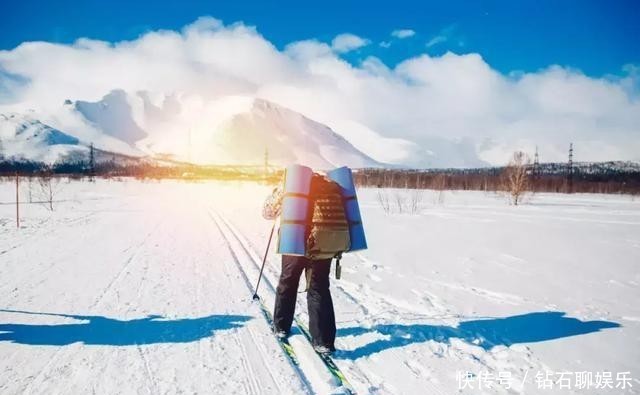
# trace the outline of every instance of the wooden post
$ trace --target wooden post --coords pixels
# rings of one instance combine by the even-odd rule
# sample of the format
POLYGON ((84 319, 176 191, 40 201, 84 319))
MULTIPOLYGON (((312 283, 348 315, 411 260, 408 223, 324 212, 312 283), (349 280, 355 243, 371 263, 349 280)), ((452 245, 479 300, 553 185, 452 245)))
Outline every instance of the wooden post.
POLYGON ((16 170, 15 181, 16 179, 16 222, 17 228, 20 228, 19 206, 19 174, 16 170))

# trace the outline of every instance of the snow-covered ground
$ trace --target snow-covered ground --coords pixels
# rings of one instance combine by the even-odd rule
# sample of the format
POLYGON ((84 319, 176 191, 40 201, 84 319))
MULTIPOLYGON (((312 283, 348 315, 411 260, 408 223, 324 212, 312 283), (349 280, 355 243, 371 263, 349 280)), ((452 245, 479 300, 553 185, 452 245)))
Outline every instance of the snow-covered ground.
MULTIPOLYGON (((342 279, 333 281, 332 289, 338 322, 337 362, 359 394, 453 394, 640 393, 640 201, 624 196, 538 194, 521 207, 509 206, 503 197, 479 192, 422 192, 419 214, 397 213, 394 204, 397 193, 410 200, 412 192, 386 191, 393 207, 386 214, 377 202, 377 190, 363 190, 359 193, 370 249, 344 257, 342 279), (578 388, 590 372, 592 390, 578 388), (613 389, 593 388, 611 384, 613 389)), ((0 183, 0 394, 29 393, 329 393, 336 386, 299 334, 290 339, 300 356, 300 371, 294 369, 280 350, 243 278, 242 269, 253 283, 271 224, 260 217, 261 203, 270 187, 246 183, 104 181, 59 183, 52 212, 40 203, 22 204, 22 229, 16 230, 13 183, 0 183)), ((278 269, 279 257, 271 253, 260 293, 270 306, 278 269)), ((22 183, 21 198, 29 201, 28 184, 22 183)), ((304 294, 300 294, 299 312, 304 316, 304 294)), ((36 185, 32 185, 32 200, 40 199, 36 185)))

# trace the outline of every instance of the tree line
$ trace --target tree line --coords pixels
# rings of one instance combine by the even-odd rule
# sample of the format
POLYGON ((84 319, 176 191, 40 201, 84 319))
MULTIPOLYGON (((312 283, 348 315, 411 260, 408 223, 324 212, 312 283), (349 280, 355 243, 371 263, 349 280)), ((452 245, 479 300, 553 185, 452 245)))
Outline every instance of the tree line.
POLYGON ((151 160, 139 159, 126 161, 112 160, 94 162, 85 160, 69 161, 59 161, 52 164, 27 160, 10 160, 0 161, 0 177, 13 177, 16 173, 23 177, 60 176, 73 178, 94 177, 110 178, 123 177, 131 177, 139 179, 204 179, 261 181, 276 182, 281 179, 282 170, 269 171, 266 175, 262 167, 246 166, 202 166, 185 163, 173 163, 169 164, 151 160))
POLYGON ((425 170, 411 169, 362 169, 353 174, 356 184, 363 187, 450 190, 509 191, 515 188, 531 192, 582 193, 640 194, 640 170, 600 166, 595 171, 593 166, 576 166, 569 172, 568 168, 552 164, 543 164, 540 169, 536 169, 522 158, 522 162, 512 159, 509 165, 501 167, 466 169, 429 169, 425 170))
MULTIPOLYGON (((533 192, 579 193, 617 193, 640 194, 640 168, 636 166, 623 167, 618 162, 577 164, 569 170, 565 164, 542 164, 535 166, 529 163, 526 157, 516 158, 516 153, 508 165, 501 167, 466 169, 392 169, 374 168, 358 169, 354 171, 355 182, 359 187, 452 190, 511 191, 517 183, 517 189, 533 192)), ((140 179, 158 179, 171 178, 264 181, 277 184, 282 179, 283 169, 271 169, 267 171, 258 166, 202 166, 185 163, 164 163, 152 160, 138 158, 123 160, 114 157, 108 160, 97 161, 84 159, 66 160, 50 164, 26 160, 0 160, 0 176, 13 176, 17 173, 23 176, 54 176, 61 175, 73 178, 90 177, 132 177, 140 179)))

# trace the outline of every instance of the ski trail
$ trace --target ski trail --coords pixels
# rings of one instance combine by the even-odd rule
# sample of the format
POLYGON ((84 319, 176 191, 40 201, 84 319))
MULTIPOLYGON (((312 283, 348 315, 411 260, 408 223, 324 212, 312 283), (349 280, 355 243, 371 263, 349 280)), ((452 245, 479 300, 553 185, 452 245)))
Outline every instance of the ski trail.
MULTIPOLYGON (((49 356, 46 364, 41 367, 28 383, 24 390, 25 393, 31 393, 36 388, 40 386, 42 378, 49 375, 49 372, 59 365, 62 367, 55 369, 64 369, 66 365, 61 365, 60 361, 68 361, 74 358, 82 347, 80 344, 72 344, 63 347, 57 348, 53 354, 49 356)), ((50 278, 46 274, 50 272, 56 266, 66 261, 64 253, 63 255, 54 260, 42 264, 37 273, 41 278, 34 283, 32 275, 26 277, 24 281, 19 282, 18 287, 22 289, 27 282, 32 281, 31 288, 37 288, 43 285, 50 278)), ((91 213, 80 217, 65 221, 57 221, 67 225, 72 225, 95 215, 95 211, 91 213)), ((35 232, 32 236, 44 237, 50 235, 55 235, 56 230, 55 228, 47 232, 35 232)), ((99 303, 99 299, 94 301, 90 308, 91 308, 99 303)), ((77 242, 82 242, 82 239, 77 242)))
POLYGON ((246 349, 244 342, 242 340, 240 335, 236 332, 234 338, 237 344, 241 351, 242 356, 241 359, 244 371, 247 373, 248 381, 247 379, 248 385, 246 389, 245 388, 247 394, 259 394, 259 385, 255 378, 255 374, 254 370, 251 365, 249 356, 246 349))
MULTIPOLYGON (((123 273, 129 268, 137 255, 155 231, 150 231, 143 239, 140 243, 132 245, 121 252, 124 252, 133 250, 122 269, 116 274, 94 302, 90 305, 89 310, 93 309, 106 299, 105 298, 110 292, 115 284, 123 277, 123 273)), ((135 352, 142 363, 144 375, 146 381, 145 388, 149 394, 159 394, 158 385, 145 352, 141 346, 136 344, 135 348, 135 352)), ((101 360, 102 351, 98 351, 90 356, 82 360, 83 364, 93 367, 97 360, 106 368, 114 357, 112 352, 106 360, 101 360)), ((136 300, 140 299, 142 287, 145 285, 145 278, 143 274, 136 293, 137 296, 136 300)), ((79 377, 70 377, 67 382, 75 384, 79 377)), ((66 357, 70 364, 77 363, 75 358, 71 357, 66 357)), ((124 315, 127 316, 133 312, 131 305, 126 311, 124 315)), ((143 266, 143 273, 148 272, 148 263, 143 266)), ((153 228, 157 229, 159 223, 153 228)))
MULTIPOLYGON (((235 330, 233 334, 233 342, 237 348, 237 353, 243 355, 242 361, 246 374, 242 375, 244 391, 258 393, 275 391, 279 394, 291 392, 295 386, 283 379, 282 374, 278 374, 274 368, 274 364, 271 358, 267 359, 266 356, 270 356, 279 349, 279 345, 274 345, 275 349, 269 349, 265 340, 273 340, 265 325, 260 326, 261 320, 252 320, 241 331, 235 330), (262 381, 258 382, 256 373, 266 373, 265 378, 269 377, 269 382, 262 381)), ((247 294, 246 288, 239 279, 238 269, 229 263, 229 259, 224 258, 222 262, 223 278, 226 283, 225 289, 232 290, 232 294, 237 295, 247 294)), ((198 221, 202 228, 206 240, 219 240, 224 247, 224 240, 221 236, 219 231, 212 227, 212 220, 206 216, 199 216, 198 221)), ((205 271, 206 279, 198 275, 201 280, 197 283, 201 285, 205 282, 211 282, 209 277, 210 271, 205 271)), ((215 256, 213 244, 205 242, 206 248, 210 255, 215 256)), ((294 380, 298 377, 294 374, 290 377, 294 380)), ((204 205, 199 208, 204 211, 204 205)), ((255 306, 250 306, 255 311, 255 306)), ((256 311, 256 315, 262 313, 256 311)), ((214 387, 210 391, 215 392, 214 387)), ((282 362, 286 362, 283 357, 282 362)))
MULTIPOLYGON (((229 239, 223 230, 217 218, 209 210, 208 214, 216 226, 229 252, 236 267, 249 291, 249 295, 252 292, 253 288, 252 284, 241 264, 239 259, 234 250, 229 239)), ((290 365, 297 375, 308 393, 310 394, 314 393, 314 386, 305 372, 301 368, 290 363, 290 365)))
MULTIPOLYGON (((281 379, 272 369, 273 362, 265 363, 264 356, 267 352, 266 347, 256 340, 255 330, 260 321, 251 320, 241 329, 237 328, 232 331, 230 338, 234 355, 238 355, 239 368, 244 373, 239 377, 244 393, 250 394, 271 393, 275 390, 279 393, 286 393, 282 389, 281 379)), ((200 228, 198 241, 202 239, 204 250, 209 252, 211 258, 219 258, 219 254, 215 253, 210 241, 215 240, 223 241, 219 234, 211 226, 211 220, 200 215, 195 219, 200 228)), ((230 291, 218 296, 229 301, 220 303, 226 305, 232 305, 231 295, 240 295, 247 293, 242 284, 234 281, 229 269, 228 254, 222 260, 223 277, 216 276, 217 280, 226 282, 225 290, 230 291)), ((214 274, 209 270, 203 270, 206 274, 206 279, 201 276, 200 265, 208 265, 206 260, 196 259, 191 269, 195 276, 193 278, 198 280, 192 288, 195 300, 202 299, 203 284, 212 282, 210 275, 214 274)), ((204 208, 199 203, 196 207, 200 214, 204 208)), ((194 306, 200 311, 202 304, 197 301, 194 306)), ((211 387, 211 392, 220 392, 219 388, 211 387)), ((210 359, 212 367, 220 363, 210 359)), ((201 351, 202 342, 198 342, 201 351)), ((259 329, 264 332, 263 328, 259 329)))
MULTIPOLYGON (((6 248, 6 249, 0 251, 0 255, 4 255, 25 245, 37 238, 41 238, 55 233, 57 228, 52 224, 48 224, 49 226, 43 230, 39 230, 40 228, 35 229, 39 229, 29 234, 22 239, 22 242, 6 248)), ((95 216, 96 212, 90 212, 89 214, 79 217, 68 220, 64 222, 64 225, 72 225, 85 219, 95 216)), ((51 219, 42 221, 46 223, 52 220, 51 219)))
POLYGON ((249 334, 252 342, 254 346, 261 350, 258 354, 260 357, 262 366, 266 367, 274 383, 276 384, 279 395, 280 394, 284 393, 282 385, 276 380, 276 376, 274 372, 271 367, 270 361, 265 358, 267 354, 266 349, 262 345, 262 344, 257 341, 256 336, 253 330, 249 330, 249 334))
MULTIPOLYGON (((27 244, 36 238, 41 240, 46 237, 51 235, 55 236, 56 228, 52 225, 48 225, 53 228, 51 230, 37 231, 27 236, 25 241, 17 245, 11 247, 3 251, 0 251, 0 255, 6 254, 27 244)), ((38 270, 38 274, 41 279, 39 283, 32 285, 34 287, 40 284, 48 278, 43 275, 50 272, 68 258, 64 251, 62 256, 58 256, 57 259, 51 259, 51 262, 46 263, 42 263, 38 270)), ((27 283, 33 280, 33 273, 21 273, 21 277, 12 284, 13 289, 19 289, 24 288, 27 283)), ((0 290, 0 294, 9 293, 9 285, 1 285, 0 290)), ((94 214, 90 214, 79 219, 88 217, 94 214)), ((0 272, 0 277, 2 277, 2 272, 0 272)), ((76 221, 68 221, 74 223, 76 221)), ((15 262, 19 264, 19 260, 15 262)))
POLYGON ((157 388, 158 388, 149 364, 148 360, 145 356, 145 353, 139 345, 136 346, 137 351, 144 365, 145 372, 149 385, 147 385, 147 389, 150 394, 154 394, 158 393, 157 388))
POLYGON ((125 263, 122 267, 118 272, 107 285, 89 308, 90 310, 96 307, 103 299, 112 288, 120 279, 134 261, 142 247, 144 246, 154 232, 159 228, 160 222, 158 222, 152 229, 151 231, 146 234, 142 241, 135 246, 134 250, 127 259, 125 263))
POLYGON ((40 368, 38 372, 23 390, 23 394, 32 394, 32 389, 34 385, 39 382, 40 378, 44 376, 49 368, 54 364, 55 364, 58 359, 65 349, 59 348, 44 366, 40 368))

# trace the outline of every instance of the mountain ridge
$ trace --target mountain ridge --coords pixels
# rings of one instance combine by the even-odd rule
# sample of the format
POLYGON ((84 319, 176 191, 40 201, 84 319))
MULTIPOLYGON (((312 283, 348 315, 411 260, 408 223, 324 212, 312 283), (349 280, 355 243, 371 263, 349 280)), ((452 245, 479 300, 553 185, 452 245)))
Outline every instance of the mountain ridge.
MULTIPOLYGON (((246 97, 227 97, 208 103, 196 112, 190 111, 188 98, 181 101, 176 96, 165 95, 158 106, 153 103, 150 95, 145 92, 130 94, 121 90, 113 90, 97 101, 65 100, 63 110, 80 120, 76 123, 97 131, 107 140, 95 144, 96 148, 116 153, 171 159, 205 165, 228 164, 263 164, 267 152, 269 162, 274 165, 285 166, 291 163, 299 163, 322 169, 345 165, 352 167, 379 167, 383 165, 357 149, 348 141, 329 127, 293 110, 262 98, 246 97), (130 149, 122 150, 125 145, 130 149), (111 144, 114 140, 120 144, 111 144)), ((0 126, 4 131, 0 136, 5 142, 5 156, 54 162, 73 152, 84 152, 92 141, 76 127, 75 131, 56 128, 41 121, 35 112, 31 114, 14 113, 0 117, 0 126), (19 139, 21 126, 9 120, 22 119, 21 124, 46 131, 52 137, 21 145, 15 144, 19 139), (59 146, 67 146, 63 151, 59 146)))

